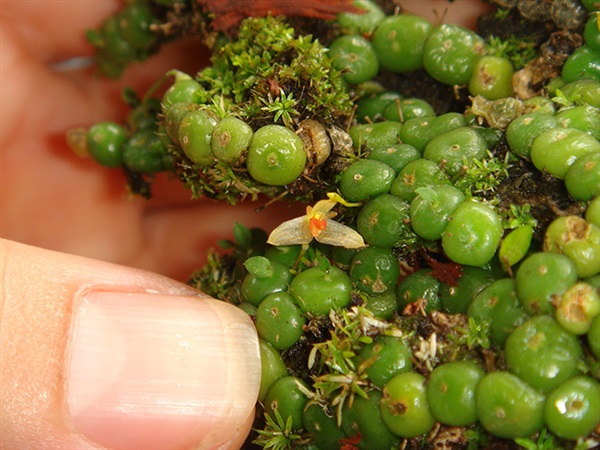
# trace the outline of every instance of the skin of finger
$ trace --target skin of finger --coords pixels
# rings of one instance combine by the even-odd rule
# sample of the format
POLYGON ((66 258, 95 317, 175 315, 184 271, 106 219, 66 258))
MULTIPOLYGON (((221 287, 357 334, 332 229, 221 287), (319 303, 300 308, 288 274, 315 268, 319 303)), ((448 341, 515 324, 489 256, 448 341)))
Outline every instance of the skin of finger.
POLYGON ((416 14, 426 18, 436 25, 442 23, 447 23, 456 24, 472 28, 476 28, 477 17, 483 13, 493 10, 492 6, 480 0, 456 0, 452 2, 445 0, 401 0, 399 3, 404 13, 416 14))
POLYGON ((28 49, 32 58, 46 62, 56 62, 73 56, 91 55, 93 50, 86 41, 84 33, 86 29, 98 26, 103 19, 118 10, 122 3, 116 0, 90 1, 60 1, 46 0, 42 2, 38 0, 4 1, 0 12, 0 20, 3 25, 20 43, 19 45, 28 49))
MULTIPOLYGON (((38 249, 2 239, 0 243, 0 261, 2 269, 2 304, 0 320, 0 385, 2 393, 0 404, 2 414, 0 440, 0 448, 27 448, 86 449, 97 448, 84 439, 73 429, 68 416, 64 387, 65 356, 73 309, 72 299, 89 287, 103 286, 134 292, 154 291, 174 295, 199 295, 195 290, 160 276, 132 269, 119 268, 106 263, 38 249)), ((246 435, 251 423, 250 416, 224 448, 237 448, 246 435)))
MULTIPOLYGON (((183 42, 166 49, 142 67, 134 67, 122 81, 112 82, 96 78, 90 70, 73 73, 56 73, 40 62, 25 44, 26 40, 13 36, 9 27, 2 27, 2 84, 12 88, 2 90, 2 114, 3 120, 0 162, 2 212, 0 216, 2 235, 7 238, 43 247, 140 267, 173 267, 162 253, 158 263, 148 260, 148 247, 145 232, 153 230, 144 225, 145 212, 155 204, 139 199, 129 200, 122 173, 101 168, 89 160, 77 160, 66 146, 65 133, 70 127, 87 126, 102 120, 122 120, 124 116, 120 94, 122 87, 128 83, 149 86, 167 70, 194 53, 198 55, 198 67, 206 62, 206 52, 199 51, 198 42, 183 42)), ((189 201, 190 195, 175 181, 163 184, 161 206, 175 198, 178 202, 189 201)), ((22 21, 21 28, 36 25, 34 19, 32 24, 22 21)), ((199 249, 188 247, 189 254, 199 249)), ((188 266, 187 274, 193 269, 188 266)))
MULTIPOLYGON (((188 279, 193 270, 203 267, 208 250, 221 251, 217 243, 222 240, 234 240, 233 231, 235 222, 250 228, 257 227, 269 232, 282 222, 305 214, 305 205, 282 203, 270 206, 260 212, 255 212, 260 203, 247 201, 235 206, 226 204, 224 202, 205 199, 193 201, 183 205, 148 208, 144 213, 145 245, 134 261, 137 267, 166 274, 175 279, 188 279)), ((263 198, 259 201, 263 203, 268 200, 263 198)))

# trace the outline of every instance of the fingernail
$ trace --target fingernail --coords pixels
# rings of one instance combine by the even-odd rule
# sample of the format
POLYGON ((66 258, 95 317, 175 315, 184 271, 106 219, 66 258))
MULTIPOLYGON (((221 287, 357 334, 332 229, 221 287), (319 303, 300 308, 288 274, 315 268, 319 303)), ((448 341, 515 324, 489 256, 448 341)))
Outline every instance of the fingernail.
POLYGON ((137 293, 91 292, 79 300, 74 318, 67 377, 67 401, 74 425, 86 438, 102 446, 119 450, 139 449, 212 448, 225 442, 245 423, 255 404, 260 380, 260 360, 256 332, 249 318, 242 312, 229 304, 206 298, 137 293))

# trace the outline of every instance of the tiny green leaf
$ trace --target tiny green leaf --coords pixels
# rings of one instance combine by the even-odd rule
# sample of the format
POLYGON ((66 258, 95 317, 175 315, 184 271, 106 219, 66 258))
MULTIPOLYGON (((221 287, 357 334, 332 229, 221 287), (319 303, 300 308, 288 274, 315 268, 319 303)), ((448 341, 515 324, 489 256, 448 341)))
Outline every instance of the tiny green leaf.
POLYGON ((251 231, 245 226, 241 224, 236 222, 233 230, 234 238, 237 243, 240 247, 245 249, 249 248, 251 243, 252 237, 251 231))
POLYGON ((516 440, 515 438, 515 443, 519 445, 521 447, 527 450, 537 450, 537 445, 531 439, 525 438, 517 438, 516 440))
POLYGON ((231 241, 226 239, 222 240, 217 241, 217 245, 221 248, 225 250, 232 248, 235 244, 231 241))
POLYGON ((557 446, 553 436, 547 432, 545 428, 541 430, 536 443, 531 438, 518 438, 514 440, 518 445, 528 450, 558 450, 562 447, 557 446))
POLYGON ((437 203, 438 199, 438 196, 436 192, 430 187, 422 187, 415 189, 415 193, 420 196, 428 202, 428 203, 433 204, 437 203))
POLYGON ((271 276, 273 272, 273 268, 271 262, 268 258, 261 256, 255 256, 250 258, 245 261, 244 265, 249 272, 259 278, 265 278, 271 276))
POLYGON ((373 342, 373 338, 365 335, 366 336, 363 336, 359 337, 358 341, 364 344, 370 344, 373 342))
POLYGON ((320 255, 318 257, 318 267, 324 272, 328 271, 330 269, 331 265, 331 263, 329 259, 320 255))
POLYGON ((522 225, 512 231, 505 237, 500 246, 499 253, 499 259, 505 270, 514 265, 522 259, 527 253, 529 249, 533 235, 533 227, 530 225, 522 225))
POLYGON ((133 109, 134 108, 140 104, 140 100, 136 92, 136 91, 129 87, 125 87, 122 92, 122 99, 129 107, 133 109))

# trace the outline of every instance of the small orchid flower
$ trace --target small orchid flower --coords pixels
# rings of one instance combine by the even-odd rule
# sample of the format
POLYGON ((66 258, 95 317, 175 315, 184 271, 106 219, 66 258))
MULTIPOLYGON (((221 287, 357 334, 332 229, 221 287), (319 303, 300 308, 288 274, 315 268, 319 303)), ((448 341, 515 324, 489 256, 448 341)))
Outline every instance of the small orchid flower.
POLYGON ((318 201, 313 207, 307 206, 306 215, 284 222, 273 230, 268 239, 268 243, 276 246, 301 244, 307 246, 314 239, 321 243, 336 246, 340 246, 351 249, 360 248, 366 246, 362 237, 356 230, 331 219, 338 214, 330 210, 338 203, 348 206, 358 206, 358 204, 349 203, 336 193, 328 193, 328 199, 318 201))

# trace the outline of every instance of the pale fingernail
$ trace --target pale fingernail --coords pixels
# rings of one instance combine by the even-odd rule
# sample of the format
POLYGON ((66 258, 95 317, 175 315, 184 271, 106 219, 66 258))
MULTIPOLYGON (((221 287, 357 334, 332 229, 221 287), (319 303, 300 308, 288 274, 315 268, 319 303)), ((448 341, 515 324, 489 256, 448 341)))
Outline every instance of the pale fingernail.
POLYGON ((90 292, 80 300, 75 313, 67 377, 67 393, 68 405, 75 427, 87 438, 102 446, 122 450, 132 449, 211 448, 225 442, 245 423, 255 404, 260 380, 260 360, 256 332, 249 318, 238 309, 223 302, 205 298, 136 293, 90 292))

